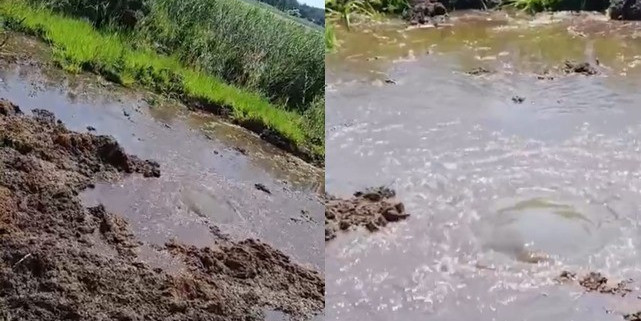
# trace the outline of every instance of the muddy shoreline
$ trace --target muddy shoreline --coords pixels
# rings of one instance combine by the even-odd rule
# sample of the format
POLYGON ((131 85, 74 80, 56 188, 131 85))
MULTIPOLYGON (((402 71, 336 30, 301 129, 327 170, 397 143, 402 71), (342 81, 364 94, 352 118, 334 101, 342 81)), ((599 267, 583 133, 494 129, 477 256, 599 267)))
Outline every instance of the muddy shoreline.
POLYGON ((265 317, 263 309, 282 311, 298 321, 307 319, 324 308, 324 281, 318 272, 299 266, 279 251, 257 240, 250 239, 239 242, 221 238, 209 247, 200 248, 169 241, 162 249, 187 267, 177 275, 140 262, 136 256, 144 244, 133 235, 124 219, 107 211, 102 205, 86 208, 82 204, 78 193, 100 181, 117 181, 127 174, 138 174, 152 179, 161 175, 159 164, 127 154, 112 137, 69 131, 54 115, 44 110, 34 110, 32 116, 23 115, 18 107, 3 100, 0 104, 0 239, 2 245, 0 279, 3 285, 0 295, 0 318, 15 320, 45 319, 50 320, 261 320, 265 317))
MULTIPOLYGON (((231 112, 229 107, 223 105, 213 104, 181 94, 163 93, 156 93, 171 99, 175 99, 181 102, 190 110, 210 113, 233 125, 241 127, 254 134, 262 140, 314 167, 320 168, 324 168, 325 160, 317 157, 309 150, 299 147, 292 141, 286 137, 260 123, 251 121, 239 121, 231 119, 231 112)), ((9 64, 26 64, 34 66, 43 64, 41 60, 28 54, 24 56, 0 52, 0 59, 9 64)), ((29 37, 33 37, 39 41, 43 41, 38 35, 13 31, 10 34, 5 31, 1 34, 7 35, 7 39, 11 38, 15 34, 23 34, 29 37)), ((108 74, 104 74, 99 71, 93 70, 86 70, 86 71, 100 76, 115 85, 120 85, 111 79, 108 74)))
MULTIPOLYGON (((515 9, 522 9, 529 12, 558 12, 563 11, 582 12, 598 12, 602 13, 610 19, 615 20, 641 20, 641 1, 637 0, 600 0, 598 1, 585 2, 577 1, 560 1, 556 3, 547 5, 555 7, 546 7, 542 4, 534 2, 521 4, 513 4, 515 9), (520 6, 525 6, 525 8, 518 7, 520 6)), ((402 15, 410 24, 414 25, 431 24, 438 25, 442 17, 455 10, 503 10, 504 6, 510 7, 511 3, 498 0, 413 0, 409 4, 409 8, 402 15)))

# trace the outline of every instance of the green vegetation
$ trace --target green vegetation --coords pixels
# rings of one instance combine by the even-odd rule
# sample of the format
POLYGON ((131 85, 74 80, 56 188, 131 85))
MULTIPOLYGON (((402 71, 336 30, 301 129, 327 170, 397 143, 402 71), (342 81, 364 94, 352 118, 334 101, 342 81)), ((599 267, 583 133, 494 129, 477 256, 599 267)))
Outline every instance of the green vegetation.
POLYGON ((372 5, 372 1, 366 0, 326 0, 325 4, 325 8, 328 18, 332 20, 337 20, 344 24, 349 29, 351 26, 354 15, 371 18, 375 16, 380 12, 372 5))
POLYGON ((257 0, 263 2, 290 14, 307 20, 318 25, 323 26, 325 25, 325 21, 324 10, 320 8, 311 7, 304 4, 300 4, 297 0, 257 0))
MULTIPOLYGON (((267 3, 256 0, 243 0, 246 2, 256 6, 260 7, 273 13, 285 19, 291 20, 299 23, 310 28, 320 31, 322 30, 323 26, 307 19, 303 18, 299 11, 295 9, 289 10, 282 10, 275 7, 267 3)), ((323 15, 323 25, 324 23, 324 13, 323 15)), ((323 11, 322 9, 316 9, 323 11)))
MULTIPOLYGON (((106 21, 96 17, 125 17, 121 15, 106 14, 105 10, 84 12, 83 16, 94 17, 96 26, 106 26, 100 31, 89 22, 54 13, 48 8, 26 4, 18 0, 0 0, 0 13, 7 27, 36 35, 51 44, 55 60, 65 69, 72 72, 83 70, 98 72, 110 80, 126 85, 140 84, 166 94, 175 95, 189 102, 196 102, 204 108, 226 114, 236 122, 258 132, 266 129, 280 137, 280 146, 320 163, 324 155, 324 139, 319 139, 319 128, 324 125, 324 113, 321 120, 318 110, 319 102, 323 101, 324 81, 320 84, 321 88, 313 94, 316 78, 324 79, 324 50, 314 43, 322 36, 308 33, 308 28, 293 26, 289 29, 278 30, 272 24, 279 24, 282 19, 275 19, 272 14, 249 8, 243 2, 236 7, 228 5, 234 0, 222 2, 208 0, 209 6, 204 6, 205 0, 155 0, 145 16, 135 15, 139 20, 134 25, 114 26, 116 20, 106 21), (290 97, 273 100, 282 103, 282 107, 269 101, 264 95, 279 91, 290 97), (280 32, 280 39, 270 34, 280 32), (266 90, 252 92, 246 88, 266 90), (297 99, 297 104, 284 104, 297 99), (126 29, 135 28, 135 33, 126 29), (227 85, 226 81, 237 85, 227 85)), ((65 6, 56 6, 58 11, 65 6)))
POLYGON ((336 36, 334 31, 334 27, 330 24, 327 24, 325 28, 325 47, 327 52, 331 52, 336 49, 337 45, 337 41, 336 36))
POLYGON ((275 103, 285 105, 291 110, 303 112, 319 96, 324 95, 324 59, 323 36, 320 30, 310 28, 241 0, 161 0, 147 1, 139 4, 140 0, 28 0, 32 3, 45 5, 55 11, 86 18, 99 28, 111 25, 122 31, 124 27, 134 30, 129 33, 134 43, 147 48, 153 48, 162 53, 174 55, 184 63, 221 78, 227 82, 262 93, 275 103))
POLYGON ((544 11, 551 11, 558 7, 560 0, 508 0, 503 3, 503 6, 509 6, 532 13, 544 11))
POLYGON ((381 17, 381 15, 390 14, 399 15, 404 14, 409 7, 409 0, 326 0, 325 5, 327 15, 330 20, 337 20, 344 24, 348 29, 351 27, 353 18, 358 17, 369 19, 376 19, 381 17))
POLYGON ((610 0, 505 0, 500 4, 503 6, 510 6, 531 13, 546 11, 579 10, 600 11, 607 9, 610 4, 610 0))

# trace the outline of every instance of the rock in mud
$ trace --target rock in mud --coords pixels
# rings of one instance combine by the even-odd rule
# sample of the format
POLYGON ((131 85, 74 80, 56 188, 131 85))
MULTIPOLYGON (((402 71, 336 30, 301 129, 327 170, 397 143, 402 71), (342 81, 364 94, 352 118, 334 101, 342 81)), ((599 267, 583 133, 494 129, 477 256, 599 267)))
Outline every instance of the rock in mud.
POLYGON ((635 313, 624 315, 624 320, 629 321, 641 321, 641 311, 635 313))
POLYGON ((623 281, 614 284, 611 282, 604 276, 600 273, 596 272, 591 272, 581 278, 577 277, 576 273, 567 271, 563 271, 557 279, 562 283, 572 283, 576 282, 588 292, 594 292, 613 295, 624 296, 632 291, 627 286, 629 282, 623 281))
POLYGON ((268 194, 272 194, 271 191, 263 184, 261 183, 257 183, 254 185, 256 189, 263 192, 268 194))
POLYGON ((490 70, 483 67, 476 67, 466 72, 467 74, 475 76, 478 76, 491 73, 491 71, 490 70))
POLYGON ((339 229, 345 231, 354 226, 363 226, 371 232, 376 231, 385 226, 390 222, 395 222, 403 220, 410 216, 405 211, 404 203, 394 200, 395 192, 389 188, 379 187, 356 192, 352 198, 346 199, 335 198, 330 196, 326 196, 325 225, 325 239, 328 241, 336 237, 336 233, 339 229))
POLYGON ((386 79, 383 81, 387 84, 392 84, 394 85, 398 83, 394 80, 389 78, 387 79, 386 79))
POLYGON ((513 102, 517 104, 520 104, 524 102, 525 101, 525 97, 519 96, 513 96, 512 99, 513 102))
POLYGON ((608 15, 610 19, 619 20, 641 20, 641 0, 612 0, 608 9, 608 15))
POLYGON ((588 76, 590 76, 598 74, 598 70, 593 66, 587 62, 580 63, 571 61, 565 61, 562 69, 566 74, 575 73, 582 74, 588 76))
POLYGON ((296 320, 303 320, 323 308, 324 281, 318 273, 293 263, 283 253, 255 240, 237 242, 223 239, 207 248, 190 247, 173 242, 166 245, 165 250, 184 263, 188 271, 179 275, 174 275, 157 268, 152 268, 136 260, 141 243, 135 237, 124 219, 107 211, 104 206, 84 207, 78 194, 97 180, 117 180, 126 172, 156 176, 160 175, 157 163, 126 154, 113 138, 69 131, 49 112, 40 109, 31 116, 22 115, 15 106, 5 101, 0 102, 0 240, 0 320, 223 320, 242 321, 263 319, 263 307, 287 312, 296 320))
POLYGON ((444 4, 436 0, 412 0, 410 3, 410 8, 407 17, 411 24, 415 25, 418 24, 425 24, 431 22, 433 17, 440 16, 447 14, 447 10, 444 4))

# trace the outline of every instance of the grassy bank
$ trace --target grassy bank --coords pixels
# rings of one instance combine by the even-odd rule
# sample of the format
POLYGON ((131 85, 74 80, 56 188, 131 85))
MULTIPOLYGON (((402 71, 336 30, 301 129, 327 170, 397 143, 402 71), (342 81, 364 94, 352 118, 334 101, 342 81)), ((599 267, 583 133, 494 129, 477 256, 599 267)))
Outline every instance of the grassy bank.
POLYGON ((135 43, 166 54, 175 55, 180 61, 238 86, 262 93, 273 103, 284 105, 290 109, 303 112, 320 96, 324 95, 324 52, 322 31, 317 28, 311 28, 284 16, 283 12, 274 9, 268 10, 258 3, 253 4, 242 0, 156 0, 152 1, 132 0, 26 0, 32 4, 45 6, 55 11, 77 17, 85 18, 101 30, 115 29, 128 32, 135 43))
MULTIPOLYGON (((24 1, 10 0, 0 0, 0 15, 4 19, 6 27, 36 35, 49 43, 53 48, 54 59, 66 70, 74 72, 85 70, 96 72, 115 82, 125 85, 140 84, 166 94, 176 95, 186 101, 197 104, 202 108, 224 114, 236 122, 264 135, 266 139, 307 159, 321 164, 324 154, 323 139, 319 140, 309 128, 320 125, 317 113, 287 110, 269 102, 263 95, 230 85, 204 68, 191 68, 186 66, 183 56, 178 52, 171 55, 162 55, 145 46, 133 46, 137 39, 129 32, 101 32, 93 27, 91 23, 57 14, 48 9, 27 5, 24 1)), ((308 110, 313 110, 315 104, 309 103, 308 110)), ((199 43, 192 43, 196 48, 199 43)), ((232 30, 221 30, 227 32, 232 30)))

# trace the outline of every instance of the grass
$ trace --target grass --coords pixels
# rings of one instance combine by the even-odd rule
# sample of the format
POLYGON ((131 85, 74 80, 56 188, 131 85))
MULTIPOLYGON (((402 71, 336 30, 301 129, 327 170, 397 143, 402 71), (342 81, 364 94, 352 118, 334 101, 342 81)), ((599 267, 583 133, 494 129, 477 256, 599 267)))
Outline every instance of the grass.
POLYGON ((324 59, 323 34, 319 28, 311 28, 270 6, 241 0, 156 0, 152 1, 132 0, 25 0, 36 5, 43 5, 55 11, 89 20, 101 31, 115 29, 128 32, 135 43, 178 58, 181 62, 218 77, 229 83, 261 93, 273 102, 303 113, 320 96, 324 96, 324 59), (130 12, 135 12, 137 16, 128 18, 130 12), (132 19, 136 20, 132 23, 126 21, 132 19))
POLYGON ((261 7, 272 12, 280 17, 284 19, 290 19, 307 27, 319 31, 323 29, 323 27, 310 21, 306 19, 297 17, 290 15, 279 9, 269 4, 255 0, 242 0, 247 2, 261 7))
POLYGON ((336 49, 337 45, 337 39, 335 33, 335 32, 331 23, 328 23, 325 28, 325 46, 326 52, 332 52, 336 49))
MULTIPOLYGON (((308 113, 300 113, 287 110, 271 103, 262 95, 226 83, 221 79, 201 69, 186 67, 179 53, 171 55, 161 55, 154 50, 143 47, 133 48, 130 34, 115 32, 99 32, 89 22, 57 14, 46 8, 30 6, 19 0, 0 0, 0 16, 4 17, 6 27, 36 35, 51 45, 55 61, 64 69, 71 72, 86 70, 100 73, 108 79, 127 86, 139 84, 169 95, 176 95, 188 101, 196 100, 214 108, 221 108, 229 111, 229 118, 240 124, 252 124, 252 128, 266 128, 276 133, 291 145, 293 150, 303 150, 305 155, 321 164, 324 155, 323 140, 319 141, 315 133, 309 130, 311 122, 316 126, 321 126, 318 119, 308 113)), ((311 104, 310 111, 317 107, 311 104)))
POLYGON ((502 3, 502 6, 506 6, 513 7, 517 9, 525 11, 529 13, 533 13, 545 11, 551 11, 555 10, 559 6, 560 0, 507 0, 502 3))
POLYGON ((349 29, 351 26, 354 15, 364 16, 370 18, 375 17, 379 11, 373 6, 371 1, 365 0, 326 0, 325 4, 326 14, 327 17, 332 20, 339 20, 349 29))

